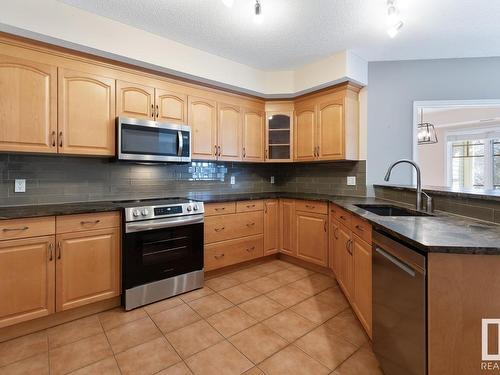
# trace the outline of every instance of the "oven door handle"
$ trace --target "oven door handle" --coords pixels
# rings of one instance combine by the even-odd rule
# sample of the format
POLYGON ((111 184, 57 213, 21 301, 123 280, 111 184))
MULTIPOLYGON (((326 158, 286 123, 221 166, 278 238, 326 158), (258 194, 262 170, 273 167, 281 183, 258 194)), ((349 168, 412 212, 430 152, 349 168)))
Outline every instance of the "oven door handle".
POLYGON ((187 225, 203 223, 204 221, 204 215, 194 215, 187 217, 177 217, 161 219, 149 220, 133 223, 126 223, 125 228, 125 233, 130 233, 146 231, 164 228, 169 228, 187 225))

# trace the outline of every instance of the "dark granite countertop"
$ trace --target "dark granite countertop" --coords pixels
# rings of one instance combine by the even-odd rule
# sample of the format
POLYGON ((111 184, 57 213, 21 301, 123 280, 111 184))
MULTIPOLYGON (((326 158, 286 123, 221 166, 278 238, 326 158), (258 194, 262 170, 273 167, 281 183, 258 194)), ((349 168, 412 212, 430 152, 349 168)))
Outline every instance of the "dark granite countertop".
MULTIPOLYGON (((494 201, 500 201, 500 189, 483 189, 461 188, 456 188, 440 186, 423 186, 422 189, 427 192, 436 195, 451 197, 470 198, 487 200, 494 201)), ((416 191, 416 187, 407 185, 389 185, 375 184, 374 187, 377 188, 384 188, 396 190, 411 191, 416 191)))
MULTIPOLYGON (((438 252, 472 254, 491 254, 500 255, 500 225, 439 212, 432 216, 406 217, 385 217, 374 214, 356 206, 358 204, 387 204, 411 208, 406 205, 369 197, 352 197, 316 194, 279 192, 249 193, 216 195, 218 194, 198 193, 186 194, 186 198, 202 201, 206 203, 279 198, 302 199, 332 202, 351 212, 356 214, 371 222, 375 229, 383 231, 423 252, 438 252)), ((99 202, 87 202, 64 204, 22 206, 0 207, 0 219, 8 219, 71 214, 99 212, 120 210, 135 203, 128 201, 103 201, 99 202)))

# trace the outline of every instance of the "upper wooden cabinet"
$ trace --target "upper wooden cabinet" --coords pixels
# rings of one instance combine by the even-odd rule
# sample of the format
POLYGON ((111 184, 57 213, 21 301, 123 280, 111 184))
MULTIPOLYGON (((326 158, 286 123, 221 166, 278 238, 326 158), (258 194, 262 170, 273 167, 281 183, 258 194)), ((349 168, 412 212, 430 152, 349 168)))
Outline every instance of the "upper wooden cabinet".
POLYGON ((0 151, 57 153, 56 137, 57 129, 57 67, 19 58, 0 55, 0 151))
POLYGON ((59 90, 58 101, 58 117, 59 121, 58 132, 59 152, 67 154, 96 155, 111 156, 115 154, 115 80, 101 76, 59 68, 58 73, 59 90))
POLYGON ((157 121, 170 123, 187 124, 187 95, 157 88, 155 91, 155 97, 156 119, 157 121))
POLYGON ((237 161, 242 159, 242 143, 241 139, 242 131, 242 126, 241 109, 237 106, 220 103, 218 105, 218 125, 217 129, 218 137, 218 159, 220 160, 237 161))
POLYGON ((191 135, 192 159, 216 160, 217 156, 217 109, 215 101, 196 97, 188 97, 188 114, 189 124, 191 127, 191 135))
POLYGON ((314 103, 304 103, 306 104, 297 105, 295 109, 294 149, 295 154, 294 159, 298 161, 303 161, 314 160, 316 157, 316 135, 317 131, 316 116, 316 108, 314 103))
POLYGON ((358 88, 346 83, 345 85, 326 94, 315 94, 309 98, 298 100, 295 105, 295 149, 294 160, 300 161, 315 160, 357 160, 359 156, 359 128, 358 113, 359 109, 358 98, 358 88))
POLYGON ((247 109, 243 109, 243 161, 250 161, 259 162, 264 160, 264 113, 257 110, 247 109))
POLYGON ((54 241, 54 236, 44 236, 14 240, 0 241, 0 298, 2 302, 0 306, 0 328, 25 321, 45 316, 54 312, 54 287, 55 281, 54 272, 55 268, 54 241))
POLYGON ((272 200, 265 200, 264 203, 264 255, 276 253, 279 251, 279 235, 280 231, 279 218, 279 207, 278 200, 274 199, 272 200))
POLYGON ((117 116, 148 119, 154 120, 155 112, 154 102, 155 100, 155 90, 154 88, 138 84, 121 81, 116 81, 116 100, 117 116))

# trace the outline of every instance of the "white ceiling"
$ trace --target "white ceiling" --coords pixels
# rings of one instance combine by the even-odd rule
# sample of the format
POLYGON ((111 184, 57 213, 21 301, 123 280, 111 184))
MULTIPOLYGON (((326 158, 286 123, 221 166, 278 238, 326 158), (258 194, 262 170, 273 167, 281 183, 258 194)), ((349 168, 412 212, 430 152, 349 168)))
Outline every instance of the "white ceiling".
POLYGON ((221 0, 59 0, 62 2, 162 36, 201 50, 264 70, 280 70, 296 68, 343 50, 349 49, 368 61, 462 57, 500 56, 500 0, 399 0, 398 4, 405 26, 395 39, 390 39, 386 33, 386 0, 261 0, 263 11, 263 22, 257 25, 253 19, 254 0, 234 0, 234 6, 230 9, 224 6, 221 0))

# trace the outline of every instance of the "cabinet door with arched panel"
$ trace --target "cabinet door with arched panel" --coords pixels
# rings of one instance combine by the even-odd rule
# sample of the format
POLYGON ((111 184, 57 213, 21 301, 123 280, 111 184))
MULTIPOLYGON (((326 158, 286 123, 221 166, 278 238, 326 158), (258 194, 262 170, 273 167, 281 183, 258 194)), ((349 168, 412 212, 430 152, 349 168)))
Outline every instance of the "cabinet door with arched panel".
POLYGON ((188 96, 188 120, 191 127, 191 137, 192 159, 211 160, 215 160, 217 157, 217 113, 216 102, 212 100, 196 97, 188 96))
POLYGON ((187 124, 187 95, 157 88, 155 96, 156 116, 157 121, 163 122, 183 124, 187 124))
POLYGON ((297 104, 295 111, 295 123, 294 134, 295 140, 294 159, 300 161, 315 160, 317 148, 316 141, 316 135, 317 131, 316 126, 316 112, 314 103, 306 103, 304 104, 297 104))
POLYGON ((121 81, 117 81, 116 88, 117 92, 116 101, 117 115, 125 117, 138 118, 154 120, 155 115, 154 98, 155 88, 133 83, 121 81))
POLYGON ((243 109, 243 161, 250 161, 259 162, 264 161, 264 113, 261 111, 250 109, 243 109))

